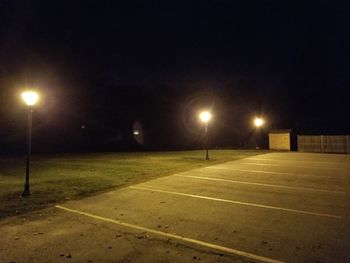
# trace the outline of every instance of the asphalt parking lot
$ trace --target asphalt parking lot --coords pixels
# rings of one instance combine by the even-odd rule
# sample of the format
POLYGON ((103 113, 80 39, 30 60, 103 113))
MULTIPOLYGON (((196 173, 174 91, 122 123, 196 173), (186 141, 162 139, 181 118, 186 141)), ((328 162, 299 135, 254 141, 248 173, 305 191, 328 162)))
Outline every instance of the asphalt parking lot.
POLYGON ((269 153, 261 155, 172 175, 77 201, 70 201, 44 211, 38 212, 24 220, 18 219, 1 223, 0 228, 3 241, 0 245, 0 262, 7 262, 264 262, 350 262, 350 197, 350 155, 295 153, 269 153))

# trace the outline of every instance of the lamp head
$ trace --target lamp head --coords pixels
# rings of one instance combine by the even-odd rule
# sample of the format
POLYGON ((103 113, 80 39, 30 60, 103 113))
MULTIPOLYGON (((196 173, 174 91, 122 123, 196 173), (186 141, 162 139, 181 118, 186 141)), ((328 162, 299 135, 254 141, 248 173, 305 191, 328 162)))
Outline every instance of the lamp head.
POLYGON ((255 126, 257 127, 261 127, 264 123, 265 121, 261 118, 257 118, 259 117, 255 118, 254 123, 255 126))
POLYGON ((199 116, 200 120, 205 123, 208 123, 212 116, 210 112, 206 111, 204 111, 200 113, 199 116))
POLYGON ((33 91, 26 91, 22 93, 21 96, 24 102, 27 106, 33 106, 38 102, 39 98, 39 96, 37 92, 33 91))

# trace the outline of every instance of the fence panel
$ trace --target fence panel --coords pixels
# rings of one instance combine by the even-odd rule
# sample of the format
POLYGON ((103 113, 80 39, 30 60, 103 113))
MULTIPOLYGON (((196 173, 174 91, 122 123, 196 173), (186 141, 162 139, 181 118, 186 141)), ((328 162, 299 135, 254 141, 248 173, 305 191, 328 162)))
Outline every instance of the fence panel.
POLYGON ((347 136, 323 136, 323 152, 334 153, 347 153, 347 136))
POLYGON ((350 135, 342 135, 338 136, 334 135, 329 135, 325 136, 323 135, 317 136, 309 135, 311 136, 297 135, 298 151, 305 152, 314 152, 337 153, 350 153, 350 135))
POLYGON ((310 136, 298 135, 297 137, 298 151, 305 152, 322 152, 321 145, 321 137, 319 136, 310 136))

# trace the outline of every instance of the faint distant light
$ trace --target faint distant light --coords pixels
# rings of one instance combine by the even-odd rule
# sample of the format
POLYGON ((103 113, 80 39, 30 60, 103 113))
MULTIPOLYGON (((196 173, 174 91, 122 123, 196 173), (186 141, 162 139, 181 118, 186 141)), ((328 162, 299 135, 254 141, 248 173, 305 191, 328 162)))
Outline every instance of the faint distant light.
POLYGON ((201 121, 205 123, 209 122, 209 120, 210 120, 212 116, 210 112, 206 111, 204 111, 200 113, 199 117, 201 121))
POLYGON ((142 146, 145 144, 144 131, 143 127, 140 121, 139 120, 135 120, 130 130, 130 133, 132 133, 133 140, 137 145, 142 146))
POLYGON ((255 118, 254 123, 254 124, 256 127, 260 127, 264 124, 264 120, 261 118, 255 118))
POLYGON ((39 100, 39 96, 38 93, 37 93, 33 91, 26 91, 21 94, 21 96, 23 100, 27 106, 34 106, 37 102, 39 100))
POLYGON ((85 125, 81 125, 81 129, 85 129, 87 127, 85 125))

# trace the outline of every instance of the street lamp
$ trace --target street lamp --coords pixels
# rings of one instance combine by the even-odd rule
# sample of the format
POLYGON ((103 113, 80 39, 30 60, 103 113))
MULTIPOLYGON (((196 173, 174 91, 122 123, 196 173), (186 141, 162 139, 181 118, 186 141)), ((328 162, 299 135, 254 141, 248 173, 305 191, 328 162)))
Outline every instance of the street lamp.
POLYGON ((209 160, 208 143, 208 123, 210 120, 212 116, 210 112, 206 111, 204 111, 199 114, 200 121, 201 120, 205 125, 205 134, 206 140, 205 144, 206 150, 206 160, 209 160))
POLYGON ((26 168, 26 173, 24 189, 22 196, 25 196, 30 195, 29 178, 30 159, 31 157, 31 138, 32 120, 32 116, 33 108, 37 102, 39 98, 39 96, 36 92, 32 91, 26 91, 21 94, 22 99, 27 106, 28 117, 27 134, 27 147, 26 168))
POLYGON ((254 120, 254 125, 258 128, 262 126, 265 122, 262 118, 256 117, 254 120))
POLYGON ((259 149, 259 144, 261 144, 261 129, 260 129, 264 124, 265 123, 264 119, 260 118, 261 117, 256 117, 254 120, 254 124, 257 129, 259 129, 259 133, 258 137, 259 135, 258 142, 258 146, 256 146, 256 149, 259 149))

